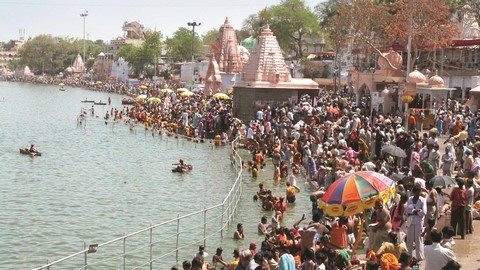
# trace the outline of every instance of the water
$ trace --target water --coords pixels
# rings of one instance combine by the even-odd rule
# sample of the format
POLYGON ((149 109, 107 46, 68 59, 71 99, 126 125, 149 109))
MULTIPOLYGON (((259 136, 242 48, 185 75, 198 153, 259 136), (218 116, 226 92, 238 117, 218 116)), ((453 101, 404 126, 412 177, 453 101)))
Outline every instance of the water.
MULTIPOLYGON (((0 269, 23 269, 32 268, 81 250, 85 243, 101 243, 166 220, 220 203, 233 184, 235 172, 230 164, 228 147, 215 147, 210 143, 198 144, 165 136, 153 136, 138 125, 133 132, 123 124, 104 123, 100 118, 88 118, 85 127, 77 126, 77 117, 82 107, 90 107, 92 103, 81 103, 85 98, 105 101, 111 96, 112 106, 122 109, 121 96, 69 87, 65 92, 58 91, 58 86, 36 85, 0 82, 0 109, 0 269), (171 164, 177 162, 180 156, 193 165, 195 170, 186 174, 171 173, 171 164), (43 155, 34 158, 19 154, 18 147, 26 147, 33 142, 43 155)), ((224 259, 231 261, 231 250, 235 247, 247 247, 250 241, 261 241, 256 232, 256 227, 262 215, 272 215, 261 210, 260 204, 252 202, 252 197, 261 181, 276 194, 284 194, 285 187, 284 182, 273 182, 271 169, 267 168, 258 179, 252 179, 247 172, 244 177, 244 195, 240 205, 241 210, 236 214, 234 224, 225 231, 223 239, 208 239, 207 249, 212 256, 217 246, 224 247, 224 259), (246 240, 233 242, 232 236, 237 222, 242 222, 245 226, 246 240)), ((298 196, 297 203, 288 210, 284 224, 290 226, 305 213, 310 213, 307 184, 298 196)), ((96 112, 103 116, 111 106, 95 106, 96 112)))

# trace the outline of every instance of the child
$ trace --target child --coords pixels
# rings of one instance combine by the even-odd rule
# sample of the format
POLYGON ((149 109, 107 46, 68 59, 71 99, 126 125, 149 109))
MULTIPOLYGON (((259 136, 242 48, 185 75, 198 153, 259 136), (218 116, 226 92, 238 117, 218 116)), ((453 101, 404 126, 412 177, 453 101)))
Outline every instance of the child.
POLYGON ((444 247, 449 249, 452 250, 455 244, 453 237, 455 235, 455 231, 452 226, 448 226, 450 225, 446 226, 442 229, 442 239, 440 244, 444 247))

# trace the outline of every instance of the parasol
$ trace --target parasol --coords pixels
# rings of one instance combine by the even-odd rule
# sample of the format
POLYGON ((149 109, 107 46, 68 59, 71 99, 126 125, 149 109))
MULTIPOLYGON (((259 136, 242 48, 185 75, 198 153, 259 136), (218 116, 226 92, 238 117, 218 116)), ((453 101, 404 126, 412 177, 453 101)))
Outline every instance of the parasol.
POLYGON ((137 95, 136 99, 141 100, 148 98, 147 97, 147 95, 143 94, 138 96, 137 95))
POLYGON ((190 91, 186 88, 179 88, 175 91, 180 92, 190 91))
POLYGON ((375 172, 367 171, 361 171, 349 174, 335 181, 327 190, 319 201, 319 206, 328 216, 349 216, 357 214, 366 209, 373 207, 376 200, 380 198, 385 202, 395 194, 395 182, 384 175, 375 172))
POLYGON ((157 97, 152 97, 148 99, 149 102, 154 103, 161 102, 161 99, 157 97))
POLYGON ((229 100, 230 98, 227 94, 223 93, 217 93, 213 95, 213 98, 220 99, 229 100))
POLYGON ((171 93, 174 91, 171 89, 161 89, 160 92, 165 93, 171 93))
POLYGON ((395 157, 403 158, 407 157, 407 156, 404 150, 397 146, 389 144, 382 147, 381 150, 382 153, 386 153, 391 155, 395 157))
POLYGON ((194 93, 190 91, 186 90, 188 91, 184 91, 180 93, 180 96, 185 97, 189 97, 194 95, 194 93))
POLYGON ((456 184, 452 177, 445 175, 439 176, 441 175, 438 175, 430 179, 433 185, 433 187, 448 187, 456 184))

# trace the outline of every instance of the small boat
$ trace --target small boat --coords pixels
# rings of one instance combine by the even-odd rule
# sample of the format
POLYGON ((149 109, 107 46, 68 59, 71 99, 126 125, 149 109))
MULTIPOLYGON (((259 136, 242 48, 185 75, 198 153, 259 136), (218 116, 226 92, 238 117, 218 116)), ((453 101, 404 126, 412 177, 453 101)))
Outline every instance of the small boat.
POLYGON ((93 103, 96 101, 92 100, 90 100, 84 99, 86 100, 82 100, 81 102, 86 103, 93 103))
POLYGON ((191 171, 193 168, 193 166, 191 165, 185 165, 183 168, 179 166, 177 166, 173 168, 172 167, 172 172, 184 173, 185 172, 191 171))
POLYGON ((63 86, 62 86, 58 89, 61 91, 66 91, 66 88, 63 86))
POLYGON ((39 152, 30 152, 28 148, 20 148, 19 150, 21 154, 24 154, 29 155, 33 157, 34 156, 39 156, 43 155, 39 152))
POLYGON ((105 105, 108 103, 102 102, 94 102, 94 105, 105 105))
POLYGON ((123 100, 122 98, 122 105, 134 105, 136 102, 136 100, 132 99, 128 99, 124 98, 123 100))

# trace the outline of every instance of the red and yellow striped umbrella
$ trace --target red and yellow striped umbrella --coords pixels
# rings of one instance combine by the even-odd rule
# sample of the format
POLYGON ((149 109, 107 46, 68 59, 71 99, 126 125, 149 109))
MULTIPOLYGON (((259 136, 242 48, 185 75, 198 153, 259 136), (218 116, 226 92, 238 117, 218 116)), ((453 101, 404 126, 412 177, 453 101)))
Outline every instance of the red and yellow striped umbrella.
POLYGON ((328 216, 350 216, 361 212, 366 209, 373 207, 376 200, 381 199, 385 202, 395 194, 395 182, 384 175, 374 172, 368 171, 361 171, 359 172, 351 173, 339 179, 329 186, 325 193, 319 201, 319 206, 328 216))

